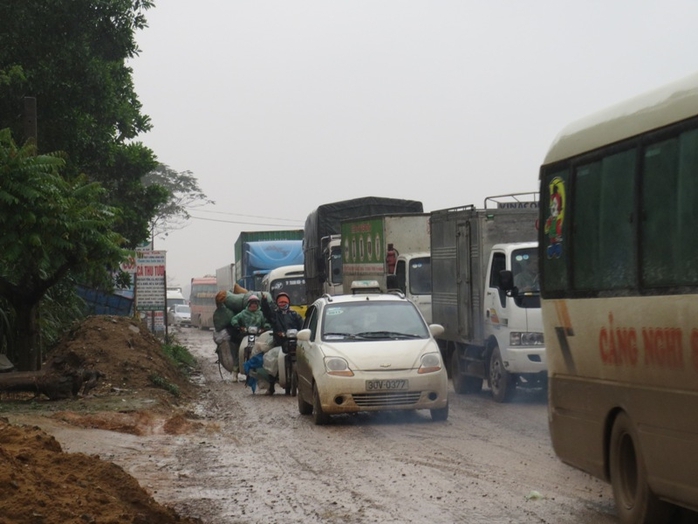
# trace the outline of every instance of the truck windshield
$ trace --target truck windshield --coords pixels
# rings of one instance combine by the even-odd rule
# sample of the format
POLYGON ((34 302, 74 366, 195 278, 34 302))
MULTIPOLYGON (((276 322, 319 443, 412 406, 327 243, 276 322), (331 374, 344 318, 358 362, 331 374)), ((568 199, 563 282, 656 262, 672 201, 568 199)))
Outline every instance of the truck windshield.
POLYGON ((537 248, 528 248, 512 251, 512 270, 514 278, 514 286, 518 289, 518 294, 515 298, 515 302, 519 307, 530 308, 540 308, 540 289, 538 259, 537 248))
POLYGON ((431 285, 431 262, 430 257, 413 258, 410 262, 409 270, 410 282, 410 291, 412 295, 430 295, 432 290, 431 285))

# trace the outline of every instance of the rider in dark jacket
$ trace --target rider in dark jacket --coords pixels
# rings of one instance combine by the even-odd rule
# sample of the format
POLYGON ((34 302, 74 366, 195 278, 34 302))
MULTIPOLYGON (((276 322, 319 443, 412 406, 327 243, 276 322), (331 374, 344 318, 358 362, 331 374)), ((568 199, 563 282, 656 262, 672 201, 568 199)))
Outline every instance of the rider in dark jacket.
POLYGON ((293 329, 302 330, 303 318, 296 312, 290 308, 290 296, 284 292, 279 292, 275 299, 275 308, 272 308, 264 298, 262 302, 262 310, 271 326, 274 334, 274 340, 275 346, 282 346, 287 329, 293 329))
MULTIPOLYGON (((290 296, 284 292, 280 292, 275 299, 275 307, 272 308, 264 296, 262 302, 262 310, 272 327, 275 346, 282 346, 288 329, 294 329, 301 330, 303 323, 303 318, 296 312, 290 309, 290 296)), ((267 394, 274 395, 274 384, 278 379, 278 377, 271 377, 270 386, 267 394)))

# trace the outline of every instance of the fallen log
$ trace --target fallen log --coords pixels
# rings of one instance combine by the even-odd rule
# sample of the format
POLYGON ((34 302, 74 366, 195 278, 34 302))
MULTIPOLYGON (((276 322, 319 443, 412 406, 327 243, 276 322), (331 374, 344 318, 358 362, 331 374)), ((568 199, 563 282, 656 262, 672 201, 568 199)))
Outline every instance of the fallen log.
POLYGON ((70 358, 60 358, 51 361, 47 367, 40 371, 18 372, 14 371, 10 372, 0 373, 0 392, 24 392, 33 393, 37 396, 43 395, 52 400, 57 400, 77 397, 81 390, 83 395, 87 393, 96 386, 99 380, 105 376, 95 369, 85 369, 81 367, 74 367, 75 362, 70 358))

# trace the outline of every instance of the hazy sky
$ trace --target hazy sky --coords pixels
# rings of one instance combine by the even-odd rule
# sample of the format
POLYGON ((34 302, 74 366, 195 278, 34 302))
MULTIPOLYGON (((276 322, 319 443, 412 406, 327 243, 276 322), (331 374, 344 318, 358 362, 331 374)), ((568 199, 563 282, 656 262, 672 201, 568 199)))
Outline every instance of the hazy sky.
POLYGON ((617 102, 697 71, 698 0, 629 1, 373 0, 245 0, 156 0, 156 7, 147 13, 149 27, 136 35, 142 53, 133 62, 135 89, 155 128, 139 138, 156 153, 159 161, 178 171, 191 171, 215 206, 190 211, 195 218, 185 228, 155 241, 155 248, 167 250, 168 282, 186 287, 192 277, 201 276, 234 261, 233 245, 241 231, 302 228, 307 214, 322 204, 366 195, 422 200, 426 211, 483 202, 486 196, 537 190, 538 169, 554 137, 568 123, 617 102))

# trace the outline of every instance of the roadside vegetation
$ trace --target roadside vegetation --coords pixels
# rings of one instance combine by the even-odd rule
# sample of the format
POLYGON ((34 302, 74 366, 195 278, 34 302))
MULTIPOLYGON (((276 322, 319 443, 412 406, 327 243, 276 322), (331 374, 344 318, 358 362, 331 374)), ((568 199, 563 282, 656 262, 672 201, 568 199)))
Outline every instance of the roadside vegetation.
POLYGON ((0 133, 0 350, 20 372, 40 370, 45 352, 86 308, 76 294, 77 284, 106 291, 128 284, 128 276, 118 268, 136 246, 186 224, 189 207, 211 203, 200 190, 195 177, 188 171, 178 172, 157 160, 156 154, 136 139, 153 127, 135 92, 128 62, 139 54, 134 32, 147 28, 146 12, 155 5, 151 0, 87 0, 77 3, 70 0, 27 0, 0 4, 0 133))

